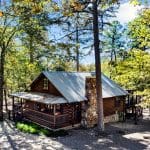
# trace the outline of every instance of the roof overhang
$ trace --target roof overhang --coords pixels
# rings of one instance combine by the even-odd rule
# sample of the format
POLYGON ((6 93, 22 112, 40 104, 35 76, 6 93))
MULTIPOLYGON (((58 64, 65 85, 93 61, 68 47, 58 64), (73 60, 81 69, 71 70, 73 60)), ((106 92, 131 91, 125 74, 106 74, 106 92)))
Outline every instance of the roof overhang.
POLYGON ((11 97, 15 97, 25 99, 23 100, 28 100, 41 103, 48 104, 62 104, 67 103, 67 100, 65 98, 57 96, 51 95, 46 93, 32 92, 16 92, 18 93, 14 93, 10 94, 11 97))

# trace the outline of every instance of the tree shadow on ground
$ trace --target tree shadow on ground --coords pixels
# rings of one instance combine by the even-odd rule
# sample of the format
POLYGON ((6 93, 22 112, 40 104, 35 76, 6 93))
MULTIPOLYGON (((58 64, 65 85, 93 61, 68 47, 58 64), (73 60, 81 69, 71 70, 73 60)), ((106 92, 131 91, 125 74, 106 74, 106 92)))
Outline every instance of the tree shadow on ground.
POLYGON ((80 130, 74 130, 70 131, 71 136, 70 137, 68 141, 66 137, 58 139, 58 141, 67 147, 73 149, 81 149, 87 150, 92 149, 120 149, 137 150, 148 149, 150 144, 150 140, 149 137, 146 141, 143 137, 139 138, 134 137, 133 133, 139 133, 140 136, 150 134, 150 120, 148 120, 142 119, 141 121, 140 119, 137 125, 134 124, 134 121, 129 120, 125 122, 123 122, 107 124, 106 127, 105 131, 107 136, 101 136, 99 137, 95 136, 95 129, 90 129, 84 130, 78 129, 80 130), (128 138, 128 135, 132 135, 133 137, 134 138, 128 138))
POLYGON ((144 142, 144 140, 130 139, 123 137, 125 136, 121 134, 117 131, 120 131, 120 129, 118 130, 119 129, 115 127, 111 127, 111 130, 113 130, 113 132, 107 134, 107 136, 95 136, 95 132, 91 130, 84 130, 86 131, 81 130, 71 131, 73 132, 69 139, 70 140, 68 140, 64 138, 58 139, 58 141, 67 147, 71 149, 82 149, 86 150, 93 149, 91 150, 97 149, 95 150, 104 149, 119 149, 138 150, 147 149, 147 143, 143 144, 144 142))
POLYGON ((50 138, 42 136, 34 135, 29 134, 20 132, 16 129, 11 121, 5 121, 2 123, 0 123, 0 149, 19 150, 23 148, 27 150, 35 149, 38 150, 48 150, 46 149, 55 150, 72 150, 70 149, 77 150, 97 150, 101 149, 105 150, 118 149, 124 150, 125 149, 132 150, 136 150, 149 149, 150 141, 149 139, 139 138, 131 138, 126 136, 131 135, 132 135, 136 133, 142 134, 140 135, 143 136, 143 134, 150 134, 150 120, 146 120, 144 119, 140 121, 139 120, 138 125, 134 125, 134 121, 128 121, 124 123, 116 123, 106 124, 106 136, 95 136, 95 128, 86 130, 78 128, 79 129, 74 129, 69 131, 69 135, 64 137, 50 138))

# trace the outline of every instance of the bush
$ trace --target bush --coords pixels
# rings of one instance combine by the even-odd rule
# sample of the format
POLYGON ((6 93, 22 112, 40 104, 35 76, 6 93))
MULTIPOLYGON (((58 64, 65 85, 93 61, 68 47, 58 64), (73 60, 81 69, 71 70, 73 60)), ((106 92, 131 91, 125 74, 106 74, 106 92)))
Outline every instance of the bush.
POLYGON ((37 126, 33 125, 34 124, 29 124, 21 122, 17 122, 16 125, 17 128, 21 131, 27 133, 38 134, 38 131, 37 126))
POLYGON ((68 132, 64 130, 60 130, 56 131, 49 130, 41 127, 40 126, 33 123, 25 122, 17 122, 16 124, 16 128, 25 133, 29 133, 33 134, 44 135, 49 137, 53 137, 64 136, 68 135, 68 132))
POLYGON ((50 133, 51 132, 47 129, 43 129, 45 128, 41 129, 39 134, 41 135, 45 135, 48 136, 50 133))

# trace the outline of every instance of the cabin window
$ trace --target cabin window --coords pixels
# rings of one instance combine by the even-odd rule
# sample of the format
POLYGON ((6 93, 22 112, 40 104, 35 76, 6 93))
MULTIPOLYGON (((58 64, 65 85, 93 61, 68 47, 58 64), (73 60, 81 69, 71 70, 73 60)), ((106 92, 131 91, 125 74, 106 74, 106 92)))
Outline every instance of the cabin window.
POLYGON ((115 102, 115 107, 120 107, 121 101, 118 97, 116 97, 115 102))
POLYGON ((44 90, 48 90, 48 79, 46 78, 44 78, 43 87, 44 90))

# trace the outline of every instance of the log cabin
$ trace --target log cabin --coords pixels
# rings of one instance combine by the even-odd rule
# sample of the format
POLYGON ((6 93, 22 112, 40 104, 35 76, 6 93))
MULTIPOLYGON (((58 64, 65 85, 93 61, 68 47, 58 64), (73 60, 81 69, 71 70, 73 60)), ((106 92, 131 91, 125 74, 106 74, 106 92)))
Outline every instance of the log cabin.
MULTIPOLYGON (((44 71, 31 83, 29 92, 17 92, 10 95, 12 97, 13 115, 13 119, 19 118, 31 121, 45 127, 52 129, 58 129, 76 125, 77 124, 81 125, 84 127, 91 127, 95 126, 97 122, 96 87, 96 81, 94 73, 57 72, 44 71)), ((118 121, 120 114, 124 114, 124 110, 125 98, 128 93, 117 84, 109 78, 102 73, 102 93, 103 97, 104 117, 104 121, 105 123, 114 121, 118 121)))

